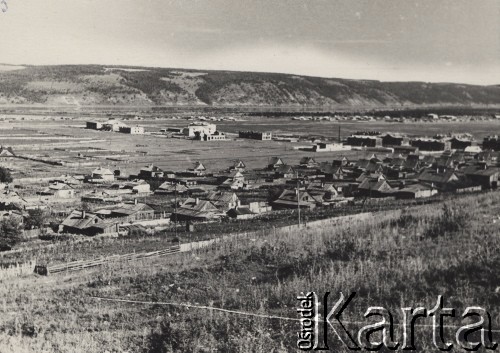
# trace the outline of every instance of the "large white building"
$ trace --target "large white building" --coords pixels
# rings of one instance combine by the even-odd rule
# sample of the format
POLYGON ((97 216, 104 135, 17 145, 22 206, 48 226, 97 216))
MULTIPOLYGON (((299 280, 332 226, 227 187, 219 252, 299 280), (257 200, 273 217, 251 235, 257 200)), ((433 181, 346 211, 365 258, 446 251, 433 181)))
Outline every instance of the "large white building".
POLYGON ((196 137, 202 135, 213 135, 216 131, 216 126, 217 125, 208 123, 202 122, 196 122, 188 125, 188 127, 184 128, 182 132, 185 135, 189 137, 196 137))

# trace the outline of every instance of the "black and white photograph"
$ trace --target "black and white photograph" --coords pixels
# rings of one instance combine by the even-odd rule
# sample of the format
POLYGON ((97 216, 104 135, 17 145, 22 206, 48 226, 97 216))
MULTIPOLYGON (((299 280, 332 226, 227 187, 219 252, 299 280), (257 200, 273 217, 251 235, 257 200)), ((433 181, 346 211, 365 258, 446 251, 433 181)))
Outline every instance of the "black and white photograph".
POLYGON ((0 0, 0 353, 186 353, 391 352, 500 352, 500 9, 500 0, 0 0))

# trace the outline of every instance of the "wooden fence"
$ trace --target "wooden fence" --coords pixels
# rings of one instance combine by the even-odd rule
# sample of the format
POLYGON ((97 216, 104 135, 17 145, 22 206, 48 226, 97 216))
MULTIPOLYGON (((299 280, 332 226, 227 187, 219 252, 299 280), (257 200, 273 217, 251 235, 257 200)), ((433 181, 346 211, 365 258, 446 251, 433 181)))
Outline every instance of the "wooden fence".
POLYGON ((99 259, 89 260, 82 260, 46 267, 45 269, 41 266, 36 266, 39 270, 38 274, 44 274, 40 272, 46 272, 45 274, 58 273, 63 272, 76 271, 104 265, 108 263, 115 262, 129 261, 163 256, 180 252, 180 246, 178 245, 173 245, 168 248, 162 250, 144 253, 131 253, 120 255, 115 255, 99 259))

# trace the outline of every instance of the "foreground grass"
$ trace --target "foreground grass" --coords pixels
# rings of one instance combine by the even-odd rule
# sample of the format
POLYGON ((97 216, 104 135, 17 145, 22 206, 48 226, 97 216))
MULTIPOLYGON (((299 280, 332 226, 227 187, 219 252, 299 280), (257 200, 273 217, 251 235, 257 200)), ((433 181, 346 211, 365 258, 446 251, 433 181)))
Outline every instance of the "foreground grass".
MULTIPOLYGON (((379 214, 365 221, 290 231, 278 231, 246 238, 238 238, 192 253, 138 262, 112 264, 103 268, 58 276, 17 279, 4 282, 0 289, 0 345, 2 352, 284 352, 295 351, 296 332, 299 326, 296 322, 240 316, 201 309, 188 309, 181 307, 105 302, 89 298, 93 296, 195 304, 296 318, 297 296, 302 291, 331 292, 335 299, 339 293, 357 292, 356 300, 345 317, 358 322, 368 306, 383 306, 395 312, 402 306, 423 306, 432 309, 439 293, 461 314, 465 306, 477 305, 490 309, 494 328, 500 327, 500 317, 495 310, 499 307, 500 297, 496 290, 500 283, 500 276, 496 270, 500 264, 499 194, 491 193, 467 197, 445 205, 430 205, 379 214)), ((431 332, 419 332, 419 351, 433 351, 431 332)), ((336 341, 331 343, 335 347, 342 349, 336 341)))

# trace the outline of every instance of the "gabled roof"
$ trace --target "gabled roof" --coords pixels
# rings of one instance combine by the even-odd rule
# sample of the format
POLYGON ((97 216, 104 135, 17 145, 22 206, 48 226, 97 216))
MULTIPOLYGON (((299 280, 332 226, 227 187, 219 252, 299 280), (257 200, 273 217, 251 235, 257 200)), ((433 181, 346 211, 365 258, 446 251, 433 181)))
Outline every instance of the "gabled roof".
POLYGON ((95 226, 98 222, 99 223, 104 221, 95 214, 89 212, 85 212, 77 210, 74 210, 62 223, 62 225, 69 227, 80 229, 84 229, 95 226))
POLYGON ((278 198, 278 199, 273 202, 279 204, 296 205, 307 206, 318 201, 316 198, 307 191, 301 189, 298 194, 296 190, 284 190, 278 198), (307 196, 308 200, 304 200, 307 196), (298 200, 300 197, 300 201, 298 200))
POLYGON ((314 160, 314 158, 312 157, 302 157, 299 163, 301 165, 309 165, 318 163, 314 160))
POLYGON ((280 165, 274 170, 278 173, 285 174, 291 174, 295 172, 294 168, 292 166, 288 165, 280 165))
POLYGON ((453 170, 449 170, 442 173, 438 173, 434 170, 428 169, 426 169, 419 175, 418 180, 428 183, 440 183, 442 184, 447 183, 453 180, 457 180, 458 178, 456 174, 453 170))
POLYGON ((416 170, 420 168, 420 161, 419 159, 411 158, 413 159, 409 159, 405 160, 404 165, 403 163, 403 168, 410 170, 416 170))
POLYGON ((332 183, 326 183, 320 184, 322 183, 310 183, 306 188, 306 190, 312 193, 321 191, 322 192, 326 192, 337 193, 337 191, 332 183))
POLYGON ((163 172, 163 170, 158 167, 153 165, 154 164, 150 164, 150 165, 144 167, 139 171, 152 172, 163 172))
POLYGON ((0 146, 0 156, 2 157, 6 157, 15 156, 15 154, 12 148, 13 147, 6 147, 0 146))
POLYGON ((99 215, 116 218, 122 217, 126 217, 142 211, 152 211, 153 209, 148 205, 141 203, 136 204, 122 204, 103 208, 96 211, 95 212, 96 215, 99 215))
POLYGON ((74 188, 65 183, 52 183, 54 184, 50 184, 48 188, 51 190, 69 190, 74 188))
POLYGON ((385 179, 380 180, 378 179, 366 178, 358 187, 358 189, 363 190, 377 191, 381 192, 385 191, 389 191, 392 189, 391 188, 385 179))
POLYGON ((198 161, 199 162, 196 162, 194 167, 193 170, 198 171, 205 171, 206 169, 204 165, 202 164, 204 163, 202 163, 198 161))
POLYGON ((205 198, 205 199, 212 202, 215 206, 220 207, 224 207, 231 203, 236 203, 239 199, 237 195, 233 192, 215 191, 210 191, 205 198))
POLYGON ((496 174, 499 173, 499 169, 494 167, 484 168, 483 166, 473 165, 475 166, 470 166, 464 169, 463 172, 466 175, 487 176, 491 176, 496 174))
POLYGON ((189 190, 190 189, 186 186, 182 184, 178 184, 176 185, 169 182, 165 182, 161 184, 158 189, 166 192, 170 192, 175 193, 173 192, 183 193, 189 190))
POLYGON ((209 212, 215 213, 219 212, 218 208, 211 202, 207 200, 203 200, 192 198, 188 198, 180 207, 177 211, 185 210, 189 210, 194 211, 194 212, 199 214, 209 212))
POLYGON ((22 205, 26 205, 27 201, 18 194, 17 192, 8 190, 3 190, 0 194, 0 203, 5 204, 22 205))
POLYGON ((426 184, 420 183, 416 183, 406 186, 399 190, 396 191, 401 192, 417 192, 425 190, 431 190, 433 189, 432 186, 426 184))
POLYGON ((336 165, 324 164, 320 166, 320 170, 322 173, 335 175, 339 175, 343 174, 343 169, 341 165, 336 165))
POLYGON ((99 167, 92 171, 93 176, 94 175, 114 175, 112 171, 106 168, 99 167))
POLYGON ((246 168, 246 166, 244 162, 240 160, 239 160, 234 163, 233 168, 242 169, 246 168))
POLYGON ((244 176, 240 171, 236 170, 235 170, 231 172, 228 177, 233 179, 234 178, 243 178, 244 176))
POLYGON ((281 158, 279 157, 271 157, 269 161, 269 165, 270 165, 274 166, 281 165, 285 164, 281 158))

